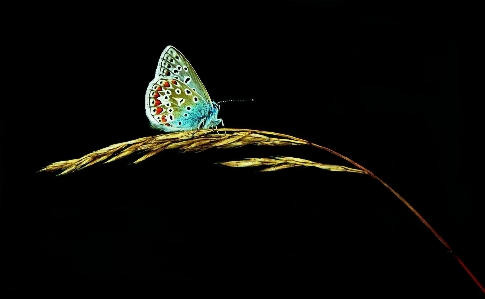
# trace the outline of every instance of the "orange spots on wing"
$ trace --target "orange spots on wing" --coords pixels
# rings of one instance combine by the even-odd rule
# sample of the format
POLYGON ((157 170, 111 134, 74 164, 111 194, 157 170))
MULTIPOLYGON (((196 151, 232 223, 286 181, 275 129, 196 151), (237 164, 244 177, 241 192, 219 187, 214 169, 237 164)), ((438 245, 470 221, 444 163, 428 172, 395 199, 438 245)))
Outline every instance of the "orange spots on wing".
POLYGON ((171 82, 172 84, 177 85, 177 81, 176 80, 172 80, 171 82))
POLYGON ((165 74, 166 76, 170 75, 170 71, 168 70, 166 70, 165 74))
POLYGON ((162 115, 161 120, 162 123, 166 123, 167 121, 166 116, 164 115, 162 115))
POLYGON ((162 88, 159 84, 156 90, 157 92, 162 90, 162 88))
POLYGON ((170 85, 168 81, 164 81, 163 83, 163 87, 167 87, 166 88, 170 87, 170 85))
POLYGON ((156 100, 160 95, 157 91, 153 96, 156 100))
POLYGON ((159 106, 161 103, 161 101, 157 99, 156 101, 155 99, 155 106, 159 106))
POLYGON ((156 109, 156 114, 160 114, 163 110, 163 108, 159 107, 156 109))

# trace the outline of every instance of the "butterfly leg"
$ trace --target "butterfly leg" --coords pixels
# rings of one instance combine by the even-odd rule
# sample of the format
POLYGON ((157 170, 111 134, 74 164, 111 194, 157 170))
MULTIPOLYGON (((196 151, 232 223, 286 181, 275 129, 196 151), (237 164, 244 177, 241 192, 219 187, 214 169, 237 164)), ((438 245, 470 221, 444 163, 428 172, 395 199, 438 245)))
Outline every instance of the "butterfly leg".
POLYGON ((203 127, 204 121, 206 120, 202 119, 199 123, 197 127, 197 129, 201 129, 199 128, 203 127))
MULTIPOLYGON (((222 119, 218 119, 220 120, 223 127, 225 127, 224 123, 222 119)), ((224 132, 225 136, 227 133, 225 130, 224 132)))
MULTIPOLYGON (((224 123, 222 119, 217 119, 219 122, 220 120, 220 122, 223 127, 225 127, 224 123)), ((225 130, 224 132, 225 136, 227 133, 225 130)))

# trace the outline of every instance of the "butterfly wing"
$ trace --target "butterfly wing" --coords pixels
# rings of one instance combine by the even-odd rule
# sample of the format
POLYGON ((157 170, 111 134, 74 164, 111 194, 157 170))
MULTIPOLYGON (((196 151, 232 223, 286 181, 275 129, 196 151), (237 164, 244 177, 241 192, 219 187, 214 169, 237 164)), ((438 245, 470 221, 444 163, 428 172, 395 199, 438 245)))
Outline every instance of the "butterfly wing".
POLYGON ((189 86, 193 90, 200 94, 205 101, 211 102, 210 97, 202 82, 196 73, 194 69, 190 63, 181 52, 174 47, 169 45, 165 48, 160 57, 158 64, 156 73, 156 77, 163 76, 169 76, 175 79, 183 82, 189 86))
POLYGON ((182 53, 172 46, 167 46, 162 53, 158 63, 155 79, 151 81, 146 91, 145 100, 146 114, 150 121, 152 127, 168 132, 186 130, 191 130, 200 128, 202 124, 206 125, 213 113, 213 104, 204 86, 188 60, 184 57, 182 53))
POLYGON ((195 91, 187 84, 181 81, 168 76, 162 76, 153 81, 148 88, 146 96, 148 100, 147 115, 153 127, 167 132, 189 130, 198 129, 207 118, 209 114, 211 106, 201 104, 203 97, 195 91))

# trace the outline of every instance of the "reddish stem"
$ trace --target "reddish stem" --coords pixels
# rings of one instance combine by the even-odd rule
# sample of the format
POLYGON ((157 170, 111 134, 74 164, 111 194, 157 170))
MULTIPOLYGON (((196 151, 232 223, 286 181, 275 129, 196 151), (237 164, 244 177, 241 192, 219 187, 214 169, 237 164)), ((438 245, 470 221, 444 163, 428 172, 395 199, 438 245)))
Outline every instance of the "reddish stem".
POLYGON ((245 129, 225 129, 229 131, 233 130, 253 132, 283 137, 299 141, 331 153, 347 161, 368 174, 368 175, 377 180, 382 184, 396 196, 401 202, 405 204, 407 208, 411 210, 418 218, 433 234, 440 242, 444 245, 448 252, 451 252, 461 266, 485 295, 485 289, 478 280, 459 257, 458 255, 454 253, 452 249, 449 245, 428 222, 399 194, 382 180, 371 172, 362 166, 345 156, 326 147, 321 146, 303 139, 297 138, 289 135, 272 132, 261 131, 257 130, 245 129))

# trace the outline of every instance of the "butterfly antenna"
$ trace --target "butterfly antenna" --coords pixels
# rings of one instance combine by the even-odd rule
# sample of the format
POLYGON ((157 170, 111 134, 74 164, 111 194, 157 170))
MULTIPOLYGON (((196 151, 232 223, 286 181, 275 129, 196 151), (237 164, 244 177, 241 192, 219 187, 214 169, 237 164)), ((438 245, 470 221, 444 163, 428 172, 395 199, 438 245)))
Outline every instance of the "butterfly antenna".
POLYGON ((243 102, 252 101, 253 103, 254 99, 248 100, 243 99, 245 100, 225 100, 217 102, 217 104, 228 102, 243 102))

